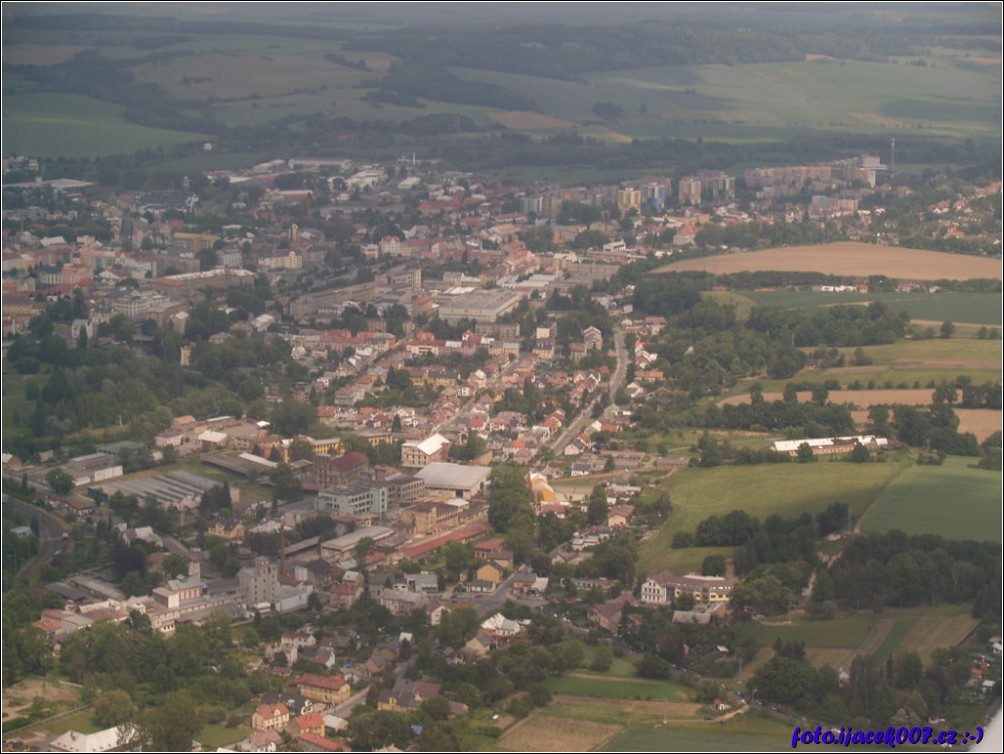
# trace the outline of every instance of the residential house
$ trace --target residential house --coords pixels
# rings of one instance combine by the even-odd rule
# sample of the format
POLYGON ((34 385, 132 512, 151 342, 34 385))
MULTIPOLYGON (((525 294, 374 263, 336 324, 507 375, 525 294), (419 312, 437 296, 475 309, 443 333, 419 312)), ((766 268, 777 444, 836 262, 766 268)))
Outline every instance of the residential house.
POLYGON ((622 592, 619 596, 606 602, 590 607, 588 613, 588 618, 602 628, 614 634, 618 632, 625 605, 637 604, 634 596, 629 592, 622 592))
POLYGON ((354 582, 342 582, 331 586, 329 590, 330 600, 330 604, 335 607, 346 609, 352 606, 361 596, 364 591, 362 585, 354 582))
POLYGON ((322 714, 315 712, 296 717, 291 726, 291 733, 294 735, 301 735, 304 733, 311 733, 319 736, 323 736, 325 732, 324 718, 322 714))
POLYGON ((296 680, 299 693, 312 700, 332 704, 340 704, 348 699, 351 693, 349 685, 341 675, 331 676, 323 676, 315 674, 304 674, 296 680))
POLYGON ((412 681, 405 678, 399 678, 391 689, 385 689, 379 693, 377 706, 379 710, 398 711, 410 711, 419 709, 425 700, 440 696, 441 685, 427 680, 412 681))
POLYGON ((290 714, 288 709, 283 703, 276 703, 274 704, 260 704, 252 715, 251 723, 253 730, 266 731, 277 731, 284 730, 289 723, 290 719, 290 714))
POLYGON ((412 592, 404 590, 384 588, 379 594, 378 601, 395 615, 406 615, 416 608, 423 608, 428 602, 428 598, 424 592, 412 592))
POLYGON ((275 730, 255 730, 250 735, 238 742, 235 748, 241 752, 264 752, 270 754, 277 751, 282 744, 282 736, 275 730))
POLYGON ((501 583, 504 578, 505 571, 501 565, 493 561, 489 561, 477 569, 476 575, 477 581, 486 581, 496 586, 501 583))
POLYGON ((611 529, 625 527, 629 525, 634 512, 635 506, 627 504, 614 506, 608 512, 607 526, 611 529))
POLYGON ((297 738, 297 743, 299 751, 308 752, 348 752, 352 751, 351 747, 347 744, 343 742, 334 740, 309 732, 301 733, 297 738))
POLYGON ((485 657, 490 653, 494 645, 491 637, 484 631, 480 631, 466 643, 461 652, 470 657, 477 659, 485 657))

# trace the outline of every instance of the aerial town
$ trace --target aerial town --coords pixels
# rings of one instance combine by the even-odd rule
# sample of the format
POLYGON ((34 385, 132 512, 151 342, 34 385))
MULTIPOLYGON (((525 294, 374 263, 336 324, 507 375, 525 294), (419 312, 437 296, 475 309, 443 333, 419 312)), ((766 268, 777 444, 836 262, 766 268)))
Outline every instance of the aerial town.
MULTIPOLYGON (((139 181, 77 178, 60 163, 24 153, 3 156, 3 737, 6 751, 688 750, 703 735, 716 750, 788 748, 793 729, 893 728, 980 735, 1001 706, 1001 171, 899 168, 891 135, 832 159, 750 161, 575 183, 454 167, 449 160, 414 152, 383 159, 348 142, 332 156, 274 150, 269 158, 139 181), (955 515, 943 503, 958 493, 955 515)), ((191 153, 211 166, 222 145, 206 138, 191 153)))

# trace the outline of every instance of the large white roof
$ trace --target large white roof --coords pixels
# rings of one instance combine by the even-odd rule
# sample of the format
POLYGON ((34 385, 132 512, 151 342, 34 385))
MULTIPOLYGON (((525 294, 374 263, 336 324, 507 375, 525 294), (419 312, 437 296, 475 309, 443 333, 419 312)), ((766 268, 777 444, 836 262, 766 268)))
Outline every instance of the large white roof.
POLYGON ((491 469, 487 467, 467 466, 453 463, 435 462, 424 467, 416 473, 415 477, 424 480, 428 488, 465 489, 473 487, 484 481, 491 474, 491 469))

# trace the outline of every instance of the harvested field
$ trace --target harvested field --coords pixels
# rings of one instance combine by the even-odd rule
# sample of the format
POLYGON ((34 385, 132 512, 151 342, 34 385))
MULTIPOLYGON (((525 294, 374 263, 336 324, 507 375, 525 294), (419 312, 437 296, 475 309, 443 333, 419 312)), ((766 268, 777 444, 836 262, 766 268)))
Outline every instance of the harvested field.
POLYGON ((977 278, 1002 279, 1002 270, 999 260, 900 247, 877 246, 863 243, 842 242, 815 246, 798 246, 685 260, 668 264, 656 272, 704 270, 719 274, 746 271, 808 271, 865 278, 871 275, 883 275, 902 280, 927 280, 948 279, 963 280, 977 278))
POLYGON ((540 130, 570 128, 577 127, 577 123, 567 120, 544 115, 530 111, 510 111, 491 113, 494 119, 507 127, 518 130, 540 130))
POLYGON ((989 409, 963 409, 955 408, 955 412, 960 421, 958 431, 963 432, 971 432, 981 442, 996 432, 1002 430, 1002 412, 989 409))
POLYGON ((15 65, 48 65, 68 60, 85 48, 66 45, 45 45, 21 44, 19 45, 4 45, 2 55, 4 63, 15 65))
MULTIPOLYGON (((835 404, 849 403, 863 410, 875 405, 892 404, 917 405, 928 405, 932 402, 933 389, 902 389, 898 390, 866 389, 862 390, 853 390, 829 391, 828 401, 835 404)), ((737 405, 749 403, 752 398, 748 393, 731 396, 719 402, 718 405, 737 405)), ((783 399, 783 392, 763 392, 764 401, 770 402, 783 399)), ((797 395, 800 402, 811 400, 811 391, 799 391, 797 395)))
POLYGON ((918 617, 897 648, 899 652, 916 652, 921 658, 925 665, 929 664, 934 651, 940 648, 957 646, 979 625, 979 621, 967 615, 960 615, 952 618, 926 616, 918 617))
POLYGON ((661 720, 664 716, 669 719, 687 721, 698 720, 702 707, 698 703, 680 702, 625 700, 603 700, 560 694, 554 696, 554 703, 541 713, 548 716, 580 719, 598 723, 623 725, 629 722, 634 723, 661 720))
POLYGON ((608 127, 604 126, 589 126, 581 129, 581 133, 585 136, 589 136, 613 143, 629 143, 633 140, 632 137, 608 127))
POLYGON ((178 98, 230 102, 241 100, 258 101, 294 94, 312 103, 325 98, 305 95, 302 90, 354 86, 365 76, 362 72, 324 61, 320 54, 296 54, 273 56, 249 52, 234 52, 229 54, 217 53, 180 58, 161 65, 146 65, 133 68, 138 81, 158 84, 178 98))
POLYGON ((853 649, 812 647, 806 649, 806 658, 810 664, 817 668, 828 665, 832 668, 849 668, 855 654, 853 649))
POLYGON ((590 751, 598 747, 622 730, 623 726, 597 723, 582 720, 539 715, 535 715, 518 724, 505 733, 500 740, 501 747, 505 750, 535 752, 590 751))

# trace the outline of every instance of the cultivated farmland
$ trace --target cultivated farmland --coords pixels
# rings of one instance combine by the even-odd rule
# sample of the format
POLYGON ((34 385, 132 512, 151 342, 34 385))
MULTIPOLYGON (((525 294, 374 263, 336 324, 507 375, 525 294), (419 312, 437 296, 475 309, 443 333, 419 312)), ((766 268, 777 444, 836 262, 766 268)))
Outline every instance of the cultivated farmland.
POLYGON ((536 715, 516 724, 506 732, 500 742, 505 750, 533 752, 542 751, 588 751, 596 748, 621 730, 621 726, 617 725, 597 723, 579 719, 572 719, 540 715, 536 715))
POLYGON ((73 157, 96 157, 139 150, 173 146, 180 143, 206 140, 205 134, 185 133, 131 124, 120 117, 124 108, 83 96, 53 93, 13 94, 4 98, 3 121, 4 147, 9 153, 32 154, 73 157))
POLYGON ((723 725, 708 721, 699 721, 689 724, 672 721, 665 725, 631 725, 603 745, 601 751, 780 751, 786 742, 790 746, 791 728, 789 724, 765 716, 759 713, 747 713, 732 719, 723 725))
MULTIPOLYGON (((945 605, 932 608, 886 608, 879 614, 863 611, 829 621, 795 620, 789 623, 752 623, 743 630, 745 634, 754 638, 765 648, 777 641, 799 641, 805 644, 807 657, 813 665, 849 668, 854 657, 870 655, 883 663, 888 657, 915 651, 927 665, 936 649, 953 647, 962 642, 979 623, 969 615, 968 605, 945 605)), ((755 665, 767 661, 774 652, 763 648, 756 658, 755 665)))
POLYGON ((853 293, 828 293, 809 291, 778 290, 774 291, 745 291, 741 293, 719 292, 709 292, 704 295, 713 297, 721 303, 734 303, 741 318, 754 305, 794 308, 813 308, 840 305, 866 305, 872 302, 882 303, 895 312, 906 311, 916 324, 925 324, 922 320, 928 320, 935 327, 947 319, 958 325, 965 323, 1000 327, 1002 323, 1002 298, 1000 293, 968 293, 948 291, 933 293, 922 291, 903 293, 899 292, 853 293))
POLYGON ((722 515, 739 508, 762 520, 774 513, 790 518, 806 511, 814 515, 833 502, 846 502, 856 518, 866 511, 887 483, 897 476, 909 461, 854 465, 852 474, 850 464, 842 461, 809 464, 772 464, 757 466, 723 466, 710 469, 686 468, 674 473, 664 485, 673 501, 673 511, 668 525, 656 536, 642 543, 639 549, 638 571, 650 573, 661 570, 684 572, 698 570, 705 556, 712 553, 731 555, 731 548, 697 548, 671 549, 669 545, 676 531, 694 531, 698 523, 713 514, 722 515))
POLYGON ((989 409, 963 409, 955 408, 955 412, 959 420, 959 432, 972 432, 981 442, 1002 429, 1002 412, 989 409))
POLYGON ((935 534, 951 539, 1001 541, 1001 512, 1000 497, 1002 473, 971 468, 976 459, 948 457, 942 466, 913 466, 906 469, 880 491, 874 504, 859 524, 864 530, 878 532, 897 528, 909 534, 935 534))
POLYGON ((841 242, 815 246, 798 246, 683 260, 659 268, 658 272, 702 270, 718 274, 748 271, 812 271, 828 274, 866 278, 872 275, 883 275, 898 279, 913 280, 966 279, 983 278, 1002 279, 1002 269, 998 260, 899 247, 890 247, 851 242, 841 242))

